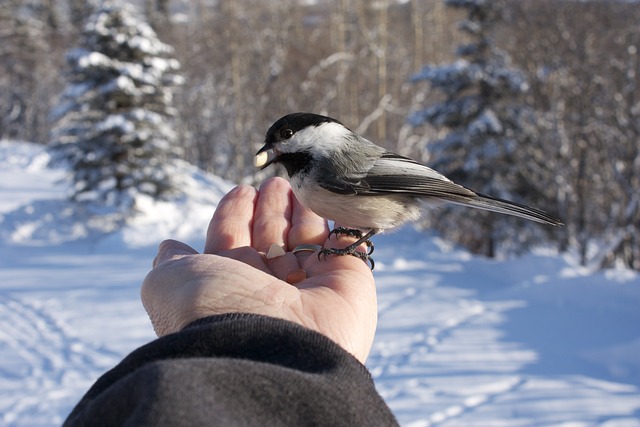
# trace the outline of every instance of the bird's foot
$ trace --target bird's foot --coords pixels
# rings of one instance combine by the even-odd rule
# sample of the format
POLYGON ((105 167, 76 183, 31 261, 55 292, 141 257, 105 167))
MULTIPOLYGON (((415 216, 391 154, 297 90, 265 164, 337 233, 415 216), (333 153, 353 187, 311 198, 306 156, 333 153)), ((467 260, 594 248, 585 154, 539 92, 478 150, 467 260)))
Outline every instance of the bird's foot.
POLYGON ((327 248, 321 249, 318 254, 319 259, 322 256, 325 260, 327 256, 332 255, 342 256, 346 255, 350 255, 358 258, 362 260, 370 266, 371 270, 374 270, 375 263, 373 259, 367 253, 361 252, 356 250, 357 246, 352 249, 351 245, 343 249, 327 248))
POLYGON ((361 230, 342 227, 338 227, 329 232, 329 238, 333 235, 343 235, 356 238, 358 240, 352 244, 342 249, 330 248, 323 248, 318 252, 318 257, 322 256, 325 258, 330 255, 335 255, 339 256, 350 255, 361 259, 370 266, 371 270, 374 270, 375 263, 370 256, 374 250, 374 244, 368 239, 372 234, 371 232, 363 235, 361 230), (364 243, 367 247, 367 252, 361 252, 357 250, 359 246, 364 243))
POLYGON ((371 240, 369 240, 370 234, 364 235, 362 231, 358 229, 354 229, 343 227, 337 227, 332 230, 329 234, 329 238, 333 235, 343 235, 351 237, 355 237, 358 241, 352 245, 356 248, 363 243, 367 246, 367 255, 371 255, 374 251, 374 246, 371 240))

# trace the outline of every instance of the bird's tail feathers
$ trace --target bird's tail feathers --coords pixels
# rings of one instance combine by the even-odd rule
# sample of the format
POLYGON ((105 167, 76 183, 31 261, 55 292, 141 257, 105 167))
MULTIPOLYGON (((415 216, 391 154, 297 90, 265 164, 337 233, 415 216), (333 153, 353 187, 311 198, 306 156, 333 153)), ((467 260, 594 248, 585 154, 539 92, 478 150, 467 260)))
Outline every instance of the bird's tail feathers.
POLYGON ((449 200, 453 203, 495 212, 519 217, 545 224, 557 226, 562 226, 563 224, 560 220, 545 212, 539 209, 530 207, 517 203, 478 193, 476 197, 461 197, 454 200, 449 200))

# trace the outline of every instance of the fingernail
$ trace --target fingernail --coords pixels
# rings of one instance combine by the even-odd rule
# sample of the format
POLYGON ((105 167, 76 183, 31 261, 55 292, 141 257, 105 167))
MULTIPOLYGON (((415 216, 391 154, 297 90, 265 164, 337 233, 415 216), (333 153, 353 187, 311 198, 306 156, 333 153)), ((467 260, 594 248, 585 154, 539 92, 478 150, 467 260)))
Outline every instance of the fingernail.
POLYGON ((307 278, 305 270, 301 269, 292 272, 287 275, 286 279, 285 279, 287 283, 294 285, 306 279, 307 278))

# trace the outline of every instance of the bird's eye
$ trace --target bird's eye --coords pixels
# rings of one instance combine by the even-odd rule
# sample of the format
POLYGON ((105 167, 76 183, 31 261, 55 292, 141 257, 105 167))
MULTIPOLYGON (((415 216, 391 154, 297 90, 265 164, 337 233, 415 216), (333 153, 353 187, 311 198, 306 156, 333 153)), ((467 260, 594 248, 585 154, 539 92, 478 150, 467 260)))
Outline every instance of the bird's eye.
POLYGON ((281 133, 281 136, 285 139, 289 139, 293 136, 294 132, 290 129, 286 128, 288 129, 284 129, 281 133))

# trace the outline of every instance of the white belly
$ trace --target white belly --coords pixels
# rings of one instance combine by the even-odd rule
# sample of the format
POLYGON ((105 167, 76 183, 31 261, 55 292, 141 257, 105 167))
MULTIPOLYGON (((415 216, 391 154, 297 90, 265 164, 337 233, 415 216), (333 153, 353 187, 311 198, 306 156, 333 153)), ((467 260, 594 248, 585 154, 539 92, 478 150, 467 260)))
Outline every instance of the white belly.
POLYGON ((300 180, 295 177, 291 179, 291 186, 296 197, 301 204, 323 218, 333 221, 341 226, 366 230, 371 229, 385 230, 397 227, 406 222, 417 220, 420 216, 421 211, 419 202, 406 196, 365 196, 343 195, 331 192, 318 186, 301 185, 300 180))

